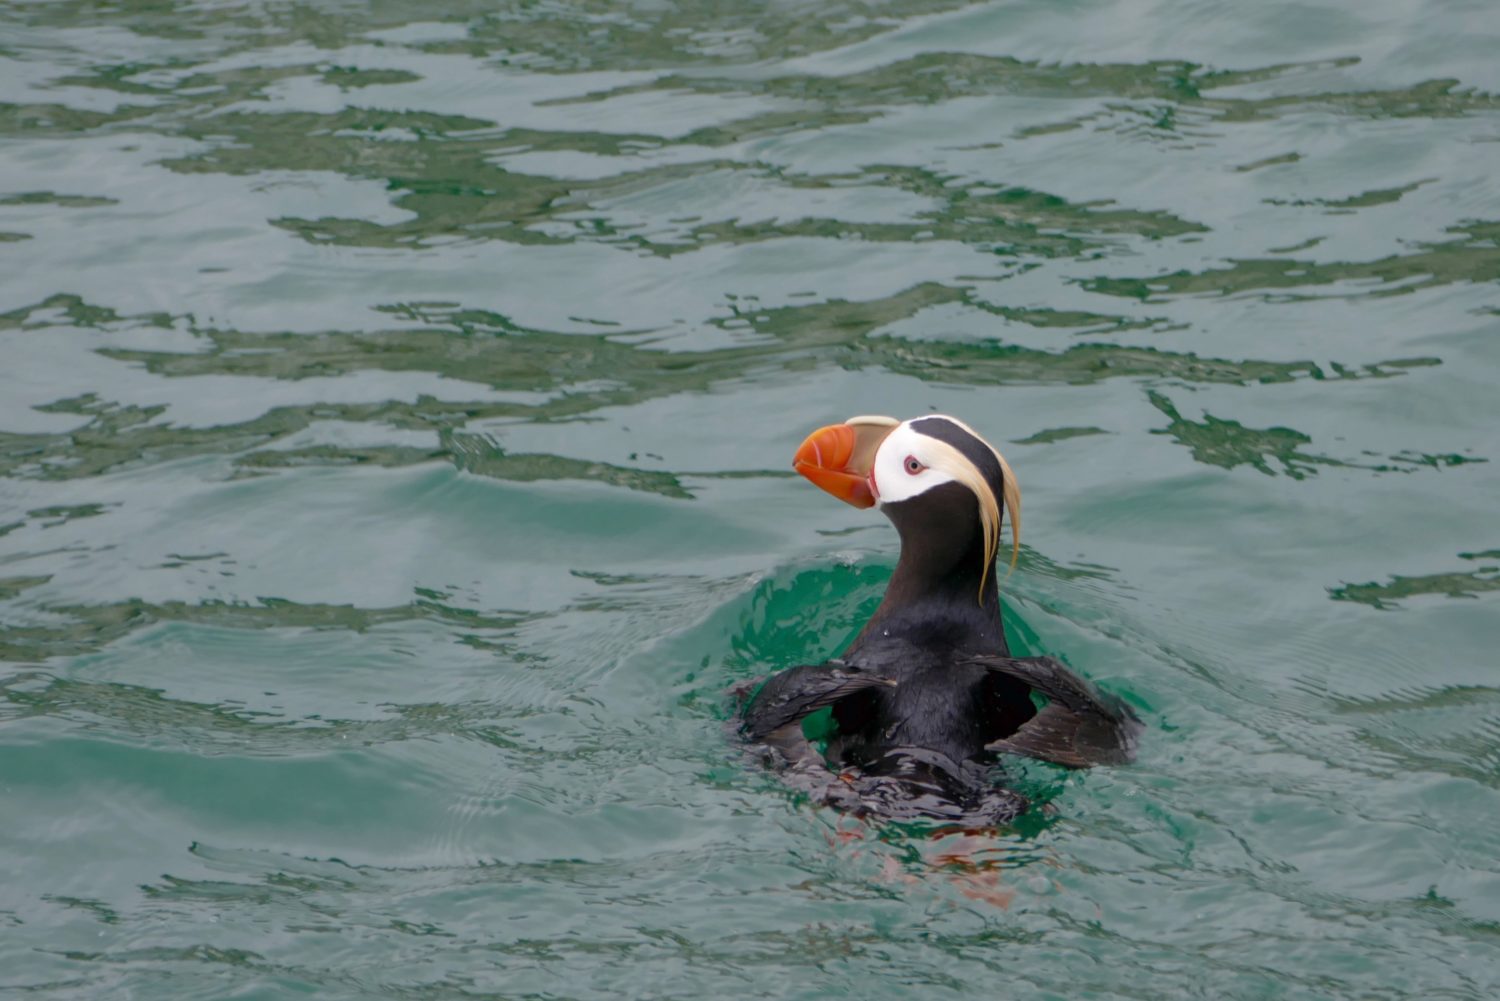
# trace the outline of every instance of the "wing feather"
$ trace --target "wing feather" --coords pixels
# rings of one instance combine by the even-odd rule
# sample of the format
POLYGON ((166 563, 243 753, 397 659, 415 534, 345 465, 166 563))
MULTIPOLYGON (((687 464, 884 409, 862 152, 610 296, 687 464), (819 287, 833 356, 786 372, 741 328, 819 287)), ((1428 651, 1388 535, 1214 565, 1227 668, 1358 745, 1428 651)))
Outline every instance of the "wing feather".
POLYGON ((811 713, 834 704, 851 695, 874 688, 895 686, 895 681, 839 665, 825 664, 790 668, 771 677, 752 698, 745 710, 740 732, 752 740, 762 740, 788 724, 799 722, 811 713))
POLYGON ((1019 754, 1074 768, 1127 763, 1134 759, 1138 735, 1143 726, 1132 710, 1119 699, 1101 692, 1053 657, 1017 658, 982 657, 969 660, 995 674, 1023 682, 1049 700, 1047 705, 1009 736, 986 745, 986 750, 1019 754))

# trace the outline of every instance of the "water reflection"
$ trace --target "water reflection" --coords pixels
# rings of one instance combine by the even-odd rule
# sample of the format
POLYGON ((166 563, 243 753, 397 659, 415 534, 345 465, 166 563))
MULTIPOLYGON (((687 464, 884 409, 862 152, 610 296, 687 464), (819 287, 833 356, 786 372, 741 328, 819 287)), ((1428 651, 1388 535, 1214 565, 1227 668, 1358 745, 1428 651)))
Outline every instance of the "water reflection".
POLYGON ((333 997, 837 993, 856 979, 869 999, 1027 992, 1038 996, 1493 997, 1500 890, 1495 744, 1494 353, 1500 274, 1494 19, 1472 5, 1246 5, 835 0, 830 3, 159 2, 59 0, 0 8, 0 682, 0 867, 16 873, 0 906, 0 984, 45 994, 311 992, 333 997), (1027 497, 1027 549, 1005 590, 1017 647, 1055 653, 1128 695, 1154 725, 1138 765, 1075 782, 1041 767, 1016 776, 1029 796, 1064 808, 982 841, 884 827, 851 832, 742 763, 720 730, 734 682, 837 652, 880 599, 895 538, 797 488, 786 459, 806 429, 859 412, 907 414, 947 410, 1006 440, 1027 497))
POLYGON ((1500 564, 1500 551, 1491 550, 1477 553, 1459 553, 1460 557, 1482 564, 1473 569, 1414 576, 1393 575, 1388 582, 1348 583, 1328 589, 1331 597, 1337 600, 1361 603, 1380 609, 1392 609, 1403 599, 1425 595, 1440 595, 1456 598, 1475 598, 1484 592, 1500 589, 1500 564))

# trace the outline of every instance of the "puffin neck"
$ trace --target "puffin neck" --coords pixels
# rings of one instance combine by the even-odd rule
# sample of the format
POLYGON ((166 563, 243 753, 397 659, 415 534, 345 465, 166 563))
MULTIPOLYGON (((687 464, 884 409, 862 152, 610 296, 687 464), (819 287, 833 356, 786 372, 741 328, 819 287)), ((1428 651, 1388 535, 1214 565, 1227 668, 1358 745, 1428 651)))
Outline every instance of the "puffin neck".
POLYGON ((1001 623, 995 560, 987 553, 975 499, 969 489, 958 483, 947 483, 905 502, 885 504, 883 509, 901 536, 901 554, 882 602, 845 654, 849 656, 865 645, 895 639, 924 648, 960 650, 975 654, 1009 655, 1001 623))

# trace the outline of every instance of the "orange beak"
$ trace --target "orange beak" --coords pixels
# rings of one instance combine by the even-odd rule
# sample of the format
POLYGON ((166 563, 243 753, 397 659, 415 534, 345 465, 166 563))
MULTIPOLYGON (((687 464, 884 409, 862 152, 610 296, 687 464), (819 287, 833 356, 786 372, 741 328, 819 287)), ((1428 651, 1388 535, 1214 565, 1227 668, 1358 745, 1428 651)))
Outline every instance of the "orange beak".
POLYGON ((856 417, 844 423, 820 428, 805 439, 794 456, 793 469, 819 488, 845 502, 860 508, 872 508, 878 499, 872 475, 875 454, 881 442, 899 422, 884 417, 856 417))

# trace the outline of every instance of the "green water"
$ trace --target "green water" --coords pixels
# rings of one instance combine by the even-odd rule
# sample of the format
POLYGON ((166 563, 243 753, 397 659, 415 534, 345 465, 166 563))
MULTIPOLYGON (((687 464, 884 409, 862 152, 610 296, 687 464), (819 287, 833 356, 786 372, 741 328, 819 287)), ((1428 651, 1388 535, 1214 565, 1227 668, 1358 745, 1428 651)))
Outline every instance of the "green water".
POLYGON ((1490 0, 721 3, 0 1, 0 994, 54 998, 1495 998, 1500 974, 1500 21, 1490 0), (789 473, 790 453, 811 428, 861 412, 910 417, 933 409, 960 415, 1004 450, 1026 494, 1022 559, 1005 596, 1015 646, 1055 654, 1134 705, 1148 726, 1137 765, 1076 775, 1022 763, 1016 781, 1045 807, 1010 832, 972 838, 863 827, 800 800, 741 758, 724 729, 730 684, 837 652, 880 598, 897 546, 883 518, 838 504, 789 473))

